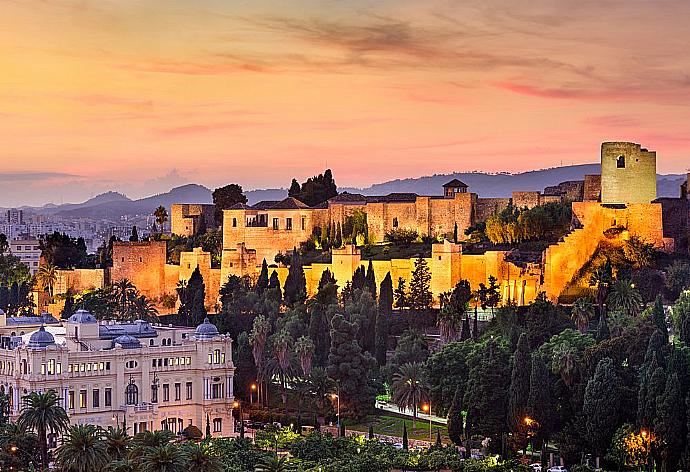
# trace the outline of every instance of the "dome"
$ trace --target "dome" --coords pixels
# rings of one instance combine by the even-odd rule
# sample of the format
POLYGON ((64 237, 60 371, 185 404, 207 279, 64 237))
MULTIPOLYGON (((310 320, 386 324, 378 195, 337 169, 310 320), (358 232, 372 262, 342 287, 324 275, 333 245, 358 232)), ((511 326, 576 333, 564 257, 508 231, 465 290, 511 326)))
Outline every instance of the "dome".
POLYGON ((41 326, 38 331, 31 334, 29 341, 28 346, 32 348, 44 348, 51 344, 55 344, 55 340, 52 334, 45 330, 45 327, 41 326))
POLYGON ((206 317, 203 323, 198 326, 195 331, 195 335, 197 339, 206 339, 211 338, 219 334, 217 327, 209 321, 208 317, 206 317))
POLYGON ((121 345, 123 349, 128 349, 137 348, 141 347, 140 341, 136 338, 132 336, 128 335, 121 335, 113 340, 113 348, 117 344, 121 345))
POLYGON ((78 323, 82 324, 87 323, 97 323, 96 318, 89 312, 83 309, 78 309, 73 315, 69 317, 68 322, 73 323, 78 323))
POLYGON ((0 311, 0 316, 5 315, 5 313, 1 308, 0 311))

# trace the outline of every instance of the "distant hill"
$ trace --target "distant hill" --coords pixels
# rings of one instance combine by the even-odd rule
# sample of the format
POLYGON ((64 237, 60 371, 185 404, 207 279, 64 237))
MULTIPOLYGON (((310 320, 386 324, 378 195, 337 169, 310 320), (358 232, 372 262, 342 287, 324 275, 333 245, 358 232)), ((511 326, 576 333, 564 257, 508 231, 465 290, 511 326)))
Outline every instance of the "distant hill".
MULTIPOLYGON (((586 174, 600 174, 600 164, 583 164, 511 174, 506 173, 492 174, 477 172, 442 174, 388 181, 363 188, 345 187, 337 190, 368 195, 382 195, 398 192, 410 192, 422 195, 442 195, 442 184, 456 178, 468 185, 469 191, 477 193, 481 197, 510 197, 513 191, 542 191, 545 187, 571 180, 582 180, 586 174)), ((173 203, 212 203, 212 191, 207 187, 196 184, 187 184, 173 189, 168 192, 136 200, 132 200, 119 192, 106 192, 79 204, 48 205, 38 208, 29 208, 34 212, 71 218, 119 219, 124 216, 149 215, 161 204, 169 210, 173 203)), ((680 184, 685 181, 686 174, 657 175, 657 192, 659 197, 678 197, 680 184)), ((257 189, 245 191, 249 205, 264 200, 281 200, 287 196, 287 189, 257 189)))
POLYGON ((188 184, 174 188, 169 192, 160 194, 136 200, 131 200, 127 198, 112 200, 86 206, 82 204, 75 208, 65 208, 59 207, 57 211, 53 211, 54 215, 70 218, 120 219, 122 216, 143 215, 151 214, 159 205, 169 209, 173 203, 212 203, 211 190, 201 185, 195 184, 188 184))

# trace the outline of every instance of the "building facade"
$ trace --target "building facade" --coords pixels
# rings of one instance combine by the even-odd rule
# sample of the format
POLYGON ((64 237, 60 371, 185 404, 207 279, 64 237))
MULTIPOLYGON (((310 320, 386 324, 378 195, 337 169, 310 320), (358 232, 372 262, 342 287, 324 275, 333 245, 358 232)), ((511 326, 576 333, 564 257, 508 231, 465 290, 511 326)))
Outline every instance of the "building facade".
POLYGON ((29 267, 29 269, 32 275, 36 273, 39 267, 41 254, 40 243, 38 239, 20 239, 16 240, 11 240, 9 243, 11 254, 19 258, 22 263, 29 267))
POLYGON ((19 415, 22 396, 34 391, 56 390, 72 424, 88 423, 103 426, 125 426, 131 435, 146 430, 166 429, 178 433, 193 424, 203 431, 208 419, 213 436, 232 436, 234 432, 232 411, 234 366, 232 359, 232 341, 229 336, 223 335, 207 319, 195 329, 187 328, 155 326, 140 320, 131 323, 99 322, 88 312, 81 309, 60 326, 42 326, 21 336, 2 336, 0 344, 0 391, 9 395, 11 418, 19 415))

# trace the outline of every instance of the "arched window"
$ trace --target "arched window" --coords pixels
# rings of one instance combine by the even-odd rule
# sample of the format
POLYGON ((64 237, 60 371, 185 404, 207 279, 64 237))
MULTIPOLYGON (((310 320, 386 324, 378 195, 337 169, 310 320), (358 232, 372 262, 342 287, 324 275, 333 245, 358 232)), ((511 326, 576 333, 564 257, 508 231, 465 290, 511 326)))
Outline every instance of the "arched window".
POLYGON ((625 168, 625 156, 621 155, 617 157, 617 168, 625 168))
POLYGON ((130 381, 125 390, 126 404, 129 405, 138 405, 138 389, 136 385, 133 381, 130 381))
POLYGON ((393 218, 393 222, 392 224, 394 228, 397 228, 398 226, 398 221, 397 217, 395 217, 393 218))

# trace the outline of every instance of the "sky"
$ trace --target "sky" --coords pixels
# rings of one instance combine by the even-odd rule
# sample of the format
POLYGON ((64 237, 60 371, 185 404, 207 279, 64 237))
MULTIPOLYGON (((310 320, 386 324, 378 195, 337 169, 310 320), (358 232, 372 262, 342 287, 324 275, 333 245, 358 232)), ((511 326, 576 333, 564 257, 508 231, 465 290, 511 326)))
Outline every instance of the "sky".
POLYGON ((330 166, 339 186, 363 186, 392 179, 458 171, 516 172, 569 164, 598 162, 601 141, 630 140, 657 151, 659 173, 683 173, 690 165, 690 1, 530 0, 493 1, 381 0, 264 1, 218 0, 0 0, 0 206, 78 201, 111 189, 136 197, 153 194, 190 181, 212 187, 236 181, 248 189, 288 186, 292 176, 302 180, 330 166))

